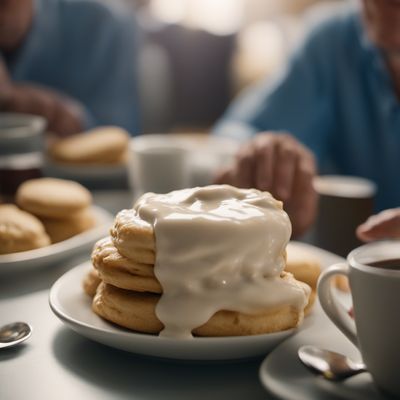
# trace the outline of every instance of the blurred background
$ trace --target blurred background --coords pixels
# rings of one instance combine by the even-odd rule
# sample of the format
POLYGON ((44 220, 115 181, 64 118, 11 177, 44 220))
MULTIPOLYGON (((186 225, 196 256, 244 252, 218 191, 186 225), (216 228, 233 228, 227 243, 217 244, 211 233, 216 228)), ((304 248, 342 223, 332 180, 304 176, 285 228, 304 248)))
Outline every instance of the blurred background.
POLYGON ((215 157, 224 158, 216 151, 223 147, 232 157, 237 148, 225 143, 216 144, 203 134, 209 132, 231 101, 241 90, 262 80, 271 80, 283 70, 294 47, 300 42, 313 20, 332 13, 355 0, 98 0, 90 1, 68 0, 8 0, 0 6, 0 111, 31 114, 43 117, 41 121, 24 121, 22 116, 8 116, 4 112, 0 124, 0 193, 14 193, 21 182, 28 178, 45 175, 77 180, 91 187, 95 181, 102 187, 111 183, 121 187, 119 178, 126 183, 126 166, 130 136, 153 133, 186 134, 197 141, 184 145, 200 154, 198 164, 217 171, 216 165, 206 162, 207 155, 218 153, 215 157), (114 125, 125 129, 125 133, 107 129, 69 141, 59 139, 74 133, 86 131, 84 127, 114 125), (110 8, 99 5, 96 1, 109 5, 122 12, 111 13, 110 8), (201 150, 198 140, 203 141, 201 150), (101 143, 102 151, 96 149, 101 143))
POLYGON ((344 4, 346 0, 125 0, 126 4, 135 10, 143 35, 143 45, 140 58, 139 75, 143 133, 166 132, 203 132, 208 130, 225 109, 230 101, 241 89, 262 79, 269 79, 283 68, 291 50, 302 37, 310 21, 315 14, 330 13, 344 4))

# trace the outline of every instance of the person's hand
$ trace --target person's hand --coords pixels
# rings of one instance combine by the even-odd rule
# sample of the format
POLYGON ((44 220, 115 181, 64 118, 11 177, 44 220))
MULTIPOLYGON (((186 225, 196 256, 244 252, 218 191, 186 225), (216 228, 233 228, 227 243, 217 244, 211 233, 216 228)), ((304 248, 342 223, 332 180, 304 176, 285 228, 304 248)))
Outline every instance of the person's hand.
POLYGON ((383 239, 393 239, 400 238, 400 208, 396 208, 392 209, 388 209, 381 212, 368 218, 366 222, 362 224, 357 228, 356 233, 359 239, 366 242, 383 239))
POLYGON ((316 172, 316 164, 313 154, 292 136, 288 134, 267 132, 267 133, 258 134, 255 138, 244 145, 239 152, 233 165, 220 173, 215 179, 215 183, 224 183, 243 188, 249 188, 253 187, 265 191, 269 191, 276 198, 283 201, 285 209, 291 219, 294 237, 301 235, 309 228, 314 221, 317 210, 318 197, 312 182, 316 172))
POLYGON ((82 131, 84 114, 80 105, 71 99, 56 92, 50 89, 31 84, 13 83, 10 90, 2 100, 1 105, 2 110, 39 115, 44 117, 48 122, 47 130, 61 136, 65 136, 82 131))

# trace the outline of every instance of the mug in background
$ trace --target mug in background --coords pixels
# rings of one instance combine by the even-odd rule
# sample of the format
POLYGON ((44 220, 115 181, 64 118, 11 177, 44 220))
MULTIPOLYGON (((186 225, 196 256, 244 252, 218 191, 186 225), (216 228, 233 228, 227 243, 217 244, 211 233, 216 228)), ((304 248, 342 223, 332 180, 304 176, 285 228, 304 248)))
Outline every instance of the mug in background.
POLYGON ((347 257, 347 262, 333 265, 322 273, 318 282, 318 296, 322 307, 327 315, 335 324, 359 349, 369 372, 378 386, 385 391, 393 395, 400 396, 400 240, 395 241, 385 241, 370 243, 353 250, 347 257), (354 311, 354 321, 348 314, 344 307, 334 298, 330 281, 332 277, 339 274, 348 276, 350 284, 354 311))
POLYGON ((318 176, 314 181, 314 187, 320 197, 319 202, 319 210, 316 222, 310 234, 310 241, 315 245, 329 251, 344 257, 353 249, 363 244, 356 238, 355 229, 374 213, 374 199, 376 191, 376 185, 369 180, 363 178, 350 176, 328 175, 318 176))
POLYGON ((129 171, 129 178, 136 197, 146 192, 165 193, 190 186, 190 172, 188 166, 188 161, 187 152, 184 146, 169 138, 168 135, 148 135, 136 139, 131 144, 131 149, 129 171))
POLYGON ((231 162, 239 147, 239 143, 232 139, 205 134, 179 134, 149 134, 133 138, 131 142, 129 168, 129 182, 136 198, 143 193, 149 191, 164 193, 172 190, 212 184, 217 171, 231 162))
POLYGON ((44 131, 46 127, 46 121, 43 117, 26 114, 12 113, 0 113, 0 193, 5 201, 12 201, 13 197, 19 185, 25 180, 41 176, 41 169, 43 165, 43 159, 42 154, 44 142, 44 131))

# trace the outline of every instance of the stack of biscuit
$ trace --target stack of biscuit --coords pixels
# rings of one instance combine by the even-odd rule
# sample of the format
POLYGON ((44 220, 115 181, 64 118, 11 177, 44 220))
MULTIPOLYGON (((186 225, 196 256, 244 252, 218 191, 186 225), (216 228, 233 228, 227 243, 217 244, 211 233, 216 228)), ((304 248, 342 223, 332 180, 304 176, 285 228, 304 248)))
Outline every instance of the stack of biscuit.
POLYGON ((53 161, 61 164, 78 165, 85 166, 106 164, 109 165, 116 165, 126 163, 127 154, 129 143, 129 134, 120 127, 106 126, 93 129, 84 133, 71 136, 67 138, 59 140, 49 147, 49 155, 53 161))
MULTIPOLYGON (((154 274, 154 242, 152 230, 140 227, 141 223, 131 229, 126 226, 125 233, 118 230, 118 221, 112 230, 112 237, 105 238, 97 242, 92 253, 92 261, 95 271, 91 271, 85 278, 83 285, 85 291, 89 296, 94 296, 92 306, 94 312, 105 319, 123 327, 139 332, 157 334, 163 329, 163 325, 156 315, 155 309, 163 289, 154 274), (138 240, 128 241, 134 245, 130 248, 125 241, 129 236, 134 237, 138 235, 138 240), (125 255, 120 252, 121 248, 125 255)), ((251 335, 277 332, 296 327, 301 319, 299 314, 288 306, 280 309, 253 315, 232 311, 222 310, 217 312, 203 325, 193 330, 194 335, 205 336, 236 336, 251 335)), ((296 283, 292 275, 283 273, 281 278, 291 283, 296 283)))
POLYGON ((23 210, 30 213, 41 221, 52 243, 56 243, 65 240, 94 226, 95 220, 90 207, 92 203, 92 198, 90 192, 77 182, 52 178, 41 178, 39 179, 34 179, 24 182, 18 189, 16 195, 16 201, 19 207, 23 210))
MULTIPOLYGON (((157 334, 165 327, 156 315, 156 306, 163 292, 162 286, 155 275, 154 270, 157 249, 155 238, 154 227, 138 215, 134 209, 121 211, 116 217, 114 225, 110 231, 111 236, 98 241, 94 247, 92 254, 92 261, 94 268, 84 279, 83 286, 85 292, 93 298, 92 305, 93 311, 104 319, 126 328, 145 333, 157 334)), ((192 330, 193 334, 200 336, 234 336, 251 335, 277 332, 296 327, 301 322, 304 309, 295 309, 289 304, 285 304, 280 307, 266 310, 253 314, 222 309, 213 314, 207 322, 192 330)), ((304 290, 302 284, 294 278, 291 273, 283 272, 279 278, 300 291, 304 290)), ((308 311, 312 305, 312 301, 308 306, 308 311)))

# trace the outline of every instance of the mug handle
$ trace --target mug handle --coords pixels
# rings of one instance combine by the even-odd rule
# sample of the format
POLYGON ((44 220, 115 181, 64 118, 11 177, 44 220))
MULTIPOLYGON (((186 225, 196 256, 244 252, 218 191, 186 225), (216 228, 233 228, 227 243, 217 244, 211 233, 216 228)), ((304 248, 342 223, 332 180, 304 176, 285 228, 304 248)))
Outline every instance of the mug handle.
POLYGON ((333 265, 322 273, 319 279, 317 288, 319 301, 324 311, 331 320, 344 334, 357 348, 358 345, 355 323, 348 313, 344 306, 335 300, 332 291, 331 278, 336 275, 345 275, 347 278, 349 274, 349 266, 345 263, 339 263, 333 265))

